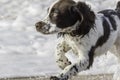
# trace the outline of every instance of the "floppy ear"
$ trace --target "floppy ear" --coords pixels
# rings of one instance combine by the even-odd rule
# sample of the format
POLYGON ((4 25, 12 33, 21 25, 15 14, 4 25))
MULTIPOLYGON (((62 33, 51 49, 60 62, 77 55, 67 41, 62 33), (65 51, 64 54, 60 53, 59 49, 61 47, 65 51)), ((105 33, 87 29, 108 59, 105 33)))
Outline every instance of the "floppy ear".
POLYGON ((76 6, 71 6, 69 10, 71 15, 71 16, 75 17, 73 16, 77 16, 77 17, 80 22, 80 24, 83 20, 83 15, 76 6))
POLYGON ((94 27, 95 18, 95 14, 94 13, 91 9, 90 6, 83 2, 77 2, 73 7, 72 6, 70 10, 72 13, 76 13, 77 14, 79 18, 80 24, 77 28, 75 32, 76 35, 82 35, 85 36, 83 35, 89 34, 87 33, 91 30, 90 29, 94 27))
POLYGON ((90 23, 94 23, 95 18, 95 14, 94 13, 91 9, 90 6, 83 2, 78 2, 76 6, 78 10, 79 13, 80 11, 83 16, 85 21, 86 21, 90 23))

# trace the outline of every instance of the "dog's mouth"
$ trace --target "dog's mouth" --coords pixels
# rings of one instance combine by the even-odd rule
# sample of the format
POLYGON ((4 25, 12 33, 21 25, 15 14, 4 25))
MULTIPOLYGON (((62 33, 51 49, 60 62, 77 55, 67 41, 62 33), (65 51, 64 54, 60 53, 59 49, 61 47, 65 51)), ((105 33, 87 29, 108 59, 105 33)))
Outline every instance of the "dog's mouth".
POLYGON ((57 28, 55 24, 46 23, 42 21, 41 21, 39 22, 38 22, 35 24, 36 28, 37 31, 42 33, 43 34, 53 34, 59 32, 59 29, 55 29, 57 28))

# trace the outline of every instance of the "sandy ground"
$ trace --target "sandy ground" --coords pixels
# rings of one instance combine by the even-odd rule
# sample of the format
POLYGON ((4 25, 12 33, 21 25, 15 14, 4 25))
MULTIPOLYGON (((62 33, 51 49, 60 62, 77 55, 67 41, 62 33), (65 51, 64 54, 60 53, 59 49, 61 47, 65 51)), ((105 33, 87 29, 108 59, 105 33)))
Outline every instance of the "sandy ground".
MULTIPOLYGON (((113 75, 111 74, 100 74, 96 75, 81 75, 74 77, 71 79, 69 80, 112 80, 113 75)), ((0 79, 1 80, 49 80, 49 77, 41 76, 32 76, 30 77, 22 77, 10 78, 6 78, 4 79, 5 78, 0 79)))

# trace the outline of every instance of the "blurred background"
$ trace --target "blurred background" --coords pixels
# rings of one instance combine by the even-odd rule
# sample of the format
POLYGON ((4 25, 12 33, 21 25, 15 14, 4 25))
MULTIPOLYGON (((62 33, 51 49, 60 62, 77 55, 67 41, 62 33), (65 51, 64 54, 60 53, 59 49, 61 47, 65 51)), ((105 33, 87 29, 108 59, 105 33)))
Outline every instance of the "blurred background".
MULTIPOLYGON (((56 0, 0 0, 0 78, 22 76, 29 76, 44 75, 54 74, 58 73, 60 70, 57 65, 56 65, 54 56, 54 52, 56 41, 57 40, 56 35, 50 35, 46 36, 41 34, 37 32, 34 25, 35 25, 35 23, 39 21, 45 17, 47 13, 47 8, 56 0)), ((116 69, 117 64, 117 60, 115 56, 109 52, 108 53, 108 54, 96 58, 92 68, 89 70, 81 72, 80 74, 90 74, 109 73, 113 73, 116 69)), ((114 9, 118 1, 118 0, 79 0, 87 3, 88 3, 95 12, 105 9, 110 9, 108 8, 114 9)), ((70 61, 74 60, 74 58, 68 55, 68 57, 72 60, 70 61)), ((76 0, 76 1, 80 1, 78 0, 76 0)))

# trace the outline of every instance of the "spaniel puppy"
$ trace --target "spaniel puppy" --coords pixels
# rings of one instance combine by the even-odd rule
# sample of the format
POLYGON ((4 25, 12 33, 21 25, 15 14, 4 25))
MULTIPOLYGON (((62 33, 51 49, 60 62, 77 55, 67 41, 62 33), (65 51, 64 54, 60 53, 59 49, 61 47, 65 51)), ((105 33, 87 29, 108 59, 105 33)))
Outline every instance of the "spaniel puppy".
MULTIPOLYGON (((63 71, 57 76, 53 76, 49 79, 54 80, 67 80, 78 73, 79 72, 88 69, 92 66, 94 59, 97 56, 99 56, 105 53, 113 47, 111 46, 115 46, 117 51, 116 55, 120 61, 120 3, 119 1, 115 10, 108 9, 110 10, 104 10, 97 13, 93 12, 87 4, 83 2, 77 2, 77 3, 72 0, 58 0, 50 6, 48 10, 48 14, 44 20, 37 23, 36 24, 36 30, 44 34, 52 34, 57 33, 58 37, 58 41, 57 46, 55 51, 56 57, 56 62, 58 65, 63 71), (74 54, 76 54, 79 58, 77 62, 75 63, 71 63, 65 55, 69 50, 72 50, 74 54)), ((115 73, 114 78, 114 80, 120 80, 120 69, 115 73)))

